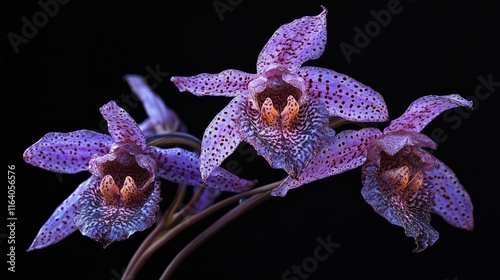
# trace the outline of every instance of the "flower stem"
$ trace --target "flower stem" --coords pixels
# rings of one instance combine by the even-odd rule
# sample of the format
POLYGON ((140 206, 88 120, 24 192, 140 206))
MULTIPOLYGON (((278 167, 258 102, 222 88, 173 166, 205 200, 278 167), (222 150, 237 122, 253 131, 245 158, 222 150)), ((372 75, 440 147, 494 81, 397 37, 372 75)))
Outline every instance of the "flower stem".
MULTIPOLYGON (((129 280, 133 279, 151 256, 166 243, 180 233, 190 227, 201 221, 208 216, 223 208, 232 204, 243 198, 263 193, 269 196, 268 192, 279 185, 283 180, 278 181, 258 188, 252 189, 242 193, 235 194, 210 206, 201 212, 187 219, 183 220, 178 224, 168 230, 165 234, 160 236, 152 242, 148 242, 147 247, 143 250, 141 254, 134 255, 134 263, 129 265, 122 277, 122 280, 129 280)), ((233 209, 239 209, 243 213, 254 207, 247 203, 250 199, 233 209), (247 205, 252 207, 245 210, 245 208, 241 208, 242 205, 247 205)), ((158 231, 156 230, 149 235, 158 235, 158 231)), ((148 236, 148 241, 154 239, 148 236)))
POLYGON ((159 279, 163 280, 167 280, 172 277, 177 267, 196 249, 225 226, 258 205, 272 197, 268 192, 255 195, 229 211, 219 219, 191 241, 187 246, 183 248, 169 264, 159 279))
MULTIPOLYGON (((136 264, 143 256, 144 252, 147 248, 161 233, 161 232, 166 230, 173 224, 169 224, 169 220, 171 220, 176 206, 173 206, 173 204, 178 204, 174 202, 165 212, 159 220, 155 228, 146 238, 141 244, 139 248, 138 248, 129 262, 126 269, 123 274, 122 279, 133 279, 135 276, 131 271, 136 264)), ((174 201, 180 200, 184 197, 186 186, 184 185, 179 185, 174 201)))
MULTIPOLYGON (((163 232, 167 231, 181 221, 178 217, 174 214, 185 196, 187 186, 183 185, 179 185, 175 197, 172 202, 164 213, 158 220, 156 227, 146 238, 141 244, 134 254, 129 262, 125 271, 123 274, 122 279, 134 279, 136 274, 138 269, 134 269, 143 257, 144 252, 150 244, 157 240, 163 232)), ((150 146, 167 147, 174 147, 182 145, 195 150, 199 153, 201 152, 201 141, 197 138, 189 134, 180 132, 170 132, 172 133, 167 133, 156 135, 147 139, 147 144, 150 146)), ((189 205, 196 203, 191 201, 198 199, 201 194, 197 193, 188 204, 189 205)), ((204 189, 203 187, 199 189, 204 189)))

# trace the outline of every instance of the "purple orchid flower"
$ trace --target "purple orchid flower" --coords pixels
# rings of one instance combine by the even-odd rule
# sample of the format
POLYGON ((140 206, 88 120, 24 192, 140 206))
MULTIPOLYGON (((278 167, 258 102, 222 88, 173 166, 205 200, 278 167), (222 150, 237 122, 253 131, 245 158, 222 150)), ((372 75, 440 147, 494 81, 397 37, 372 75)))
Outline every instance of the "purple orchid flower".
POLYGON ((102 243, 104 247, 114 242, 126 239, 135 232, 147 229, 155 222, 156 213, 159 209, 160 195, 160 178, 177 183, 195 186, 203 185, 207 187, 232 192, 239 192, 247 190, 257 183, 240 178, 221 168, 215 170, 216 175, 211 179, 203 182, 199 169, 200 162, 198 154, 179 148, 164 149, 146 144, 146 139, 138 125, 127 112, 111 101, 100 108, 100 112, 108 123, 109 135, 87 130, 80 130, 68 133, 55 132, 46 134, 37 142, 24 151, 23 158, 27 163, 53 172, 64 173, 75 173, 83 171, 90 171, 91 177, 80 184, 72 194, 58 206, 52 215, 42 227, 28 250, 40 249, 58 242, 78 229, 82 234, 102 243))
POLYGON ((393 224, 403 227, 406 235, 415 239, 416 247, 413 252, 421 252, 438 241, 439 234, 430 224, 432 214, 436 214, 455 227, 470 230, 474 228, 473 215, 473 208, 470 197, 452 170, 423 148, 437 149, 437 144, 424 134, 420 133, 427 124, 443 111, 461 106, 471 109, 473 103, 456 94, 442 96, 430 95, 422 97, 413 102, 402 116, 394 120, 382 132, 375 128, 365 128, 358 131, 342 131, 334 137, 333 143, 324 148, 311 162, 298 179, 288 178, 277 188, 270 193, 275 196, 284 196, 289 190, 320 179, 362 166, 362 195, 366 202, 370 204, 376 212, 393 224))
POLYGON ((205 73, 189 77, 174 76, 170 80, 182 91, 187 91, 199 96, 219 96, 234 97, 226 107, 214 118, 205 131, 202 141, 201 168, 202 179, 207 179, 213 170, 223 162, 237 147, 243 141, 248 142, 263 156, 272 167, 284 169, 291 177, 296 178, 301 172, 313 154, 319 151, 326 139, 332 137, 335 133, 329 126, 329 116, 337 116, 351 121, 362 122, 378 122, 388 120, 386 105, 381 95, 369 87, 346 75, 327 69, 301 65, 306 61, 316 59, 322 55, 326 42, 326 21, 327 9, 322 6, 323 10, 318 16, 305 16, 282 26, 275 32, 259 54, 257 62, 257 73, 253 74, 231 69, 215 74, 205 73))
MULTIPOLYGON (((124 76, 124 80, 128 83, 132 91, 140 99, 149 118, 139 124, 140 129, 141 129, 146 137, 152 137, 160 134, 176 132, 188 133, 187 127, 178 116, 176 112, 166 106, 164 102, 149 86, 145 78, 139 75, 129 74, 124 76)), ((221 190, 213 188, 205 188, 190 213, 193 214, 199 213, 214 203, 217 198, 222 194, 221 190)), ((193 196, 201 187, 201 185, 195 185, 192 192, 193 196)))
POLYGON ((141 76, 132 74, 124 75, 124 80, 127 82, 131 89, 140 100, 148 116, 147 119, 139 124, 140 129, 141 129, 146 137, 148 137, 159 134, 173 132, 182 132, 187 133, 188 131, 187 127, 178 116, 176 112, 166 106, 162 99, 149 87, 145 78, 141 76))

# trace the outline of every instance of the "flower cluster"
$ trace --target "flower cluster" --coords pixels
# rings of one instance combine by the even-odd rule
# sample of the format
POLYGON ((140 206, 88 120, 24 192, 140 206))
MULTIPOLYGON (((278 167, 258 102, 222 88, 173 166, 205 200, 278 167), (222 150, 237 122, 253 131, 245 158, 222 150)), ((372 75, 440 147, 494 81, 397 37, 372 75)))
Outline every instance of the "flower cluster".
POLYGON ((303 65, 306 61, 318 59, 325 51, 327 9, 323 7, 323 11, 316 16, 307 16, 297 19, 278 28, 261 51, 256 61, 256 74, 230 69, 215 74, 203 73, 190 76, 174 76, 170 79, 180 91, 200 96, 223 96, 232 98, 224 109, 213 118, 201 138, 198 152, 180 146, 158 147, 147 139, 176 135, 176 140, 192 141, 193 137, 174 111, 165 106, 161 98, 149 88, 142 77, 134 75, 124 76, 132 90, 142 101, 149 118, 138 125, 127 112, 111 101, 99 109, 108 124, 109 134, 86 130, 63 133, 56 132, 48 133, 24 152, 24 161, 52 172, 67 173, 89 171, 90 175, 56 210, 43 226, 28 250, 38 249, 54 244, 77 230, 106 246, 152 226, 160 209, 162 179, 184 185, 192 186, 197 195, 189 214, 196 216, 212 205, 222 192, 243 193, 253 191, 257 181, 241 178, 220 167, 224 160, 233 153, 240 143, 247 142, 274 168, 284 170, 288 176, 265 191, 268 196, 285 197, 288 191, 318 180, 361 167, 361 194, 374 211, 393 224, 404 228, 406 235, 415 239, 415 252, 423 251, 438 240, 438 233, 431 225, 431 214, 439 215, 452 226, 468 230, 473 230, 473 208, 469 195, 450 168, 432 155, 429 149, 436 149, 438 145, 422 132, 426 125, 445 110, 457 107, 472 108, 472 103, 457 94, 428 95, 415 100, 399 118, 391 120, 382 94, 354 78, 330 69, 303 65), (357 130, 341 130, 334 120, 371 125, 357 130), (381 130, 376 125, 389 121, 388 126, 381 130))

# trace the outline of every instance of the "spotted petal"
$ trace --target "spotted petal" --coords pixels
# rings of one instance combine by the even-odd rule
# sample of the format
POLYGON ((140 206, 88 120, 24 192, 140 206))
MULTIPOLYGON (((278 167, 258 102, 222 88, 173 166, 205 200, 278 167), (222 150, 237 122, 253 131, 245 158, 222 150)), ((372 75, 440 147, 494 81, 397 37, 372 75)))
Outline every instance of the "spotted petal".
POLYGON ((410 168, 415 169, 419 166, 412 166, 413 162, 409 162, 405 159, 401 157, 392 157, 386 159, 384 165, 395 168, 389 169, 381 168, 377 162, 369 160, 362 168, 363 187, 361 193, 366 202, 371 205, 374 210, 392 224, 403 227, 407 236, 415 239, 416 247, 412 252, 420 252, 432 245, 439 239, 439 233, 430 225, 431 217, 431 209, 434 196, 431 185, 424 180, 422 170, 419 170, 410 176, 410 168), (403 164, 404 161, 408 165, 403 164))
POLYGON ((215 168, 209 178, 204 182, 201 177, 200 168, 200 157, 195 153, 180 148, 162 149, 151 145, 150 155, 155 158, 159 169, 157 175, 167 180, 172 182, 194 186, 205 186, 208 188, 215 188, 223 191, 236 192, 241 192, 249 189, 257 183, 256 181, 251 181, 240 178, 226 170, 220 167, 215 168))
POLYGON ((200 166, 202 178, 205 180, 209 177, 214 168, 221 165, 224 160, 235 150, 244 137, 239 133, 240 127, 240 123, 246 116, 242 113, 244 110, 245 99, 242 97, 234 97, 231 101, 222 111, 218 113, 205 130, 202 141, 202 151, 200 156, 201 162, 201 166, 200 166))
POLYGON ((469 195, 461 184, 453 171, 443 163, 436 159, 435 160, 438 164, 436 169, 432 170, 426 172, 426 179, 432 184, 435 194, 435 203, 433 207, 433 212, 441 217, 450 224, 456 227, 469 230, 472 230, 474 226, 473 215, 473 206, 469 195))
POLYGON ((142 148, 143 150, 146 146, 146 139, 143 133, 136 122, 134 120, 126 111, 118 106, 115 101, 111 101, 101 107, 100 111, 103 116, 108 123, 108 129, 110 134, 116 142, 120 142, 133 143, 142 148))
POLYGON ((220 96, 233 97, 238 95, 242 95, 246 96, 248 92, 248 83, 258 76, 255 74, 250 74, 239 70, 229 69, 216 74, 201 73, 195 76, 174 76, 170 79, 182 93, 186 91, 198 96, 220 96))
POLYGON ((331 116, 337 116, 347 120, 358 122, 380 122, 387 121, 389 118, 387 107, 381 94, 371 88, 348 76, 329 69, 317 67, 303 67, 297 70, 297 74, 305 80, 307 87, 306 92, 311 96, 324 102, 331 116))
POLYGON ((288 177, 276 188, 271 191, 271 195, 276 196, 285 196, 288 191, 314 181, 338 174, 359 167, 365 162, 367 149, 372 141, 381 134, 381 131, 375 128, 365 128, 358 131, 350 130, 345 130, 334 136, 331 144, 326 145, 322 150, 315 155, 307 165, 299 177, 295 179, 288 177))
POLYGON ((77 230, 73 220, 75 216, 77 202, 81 194, 98 182, 98 177, 93 176, 88 179, 79 185, 77 189, 59 205, 51 216, 41 228, 38 233, 33 242, 27 251, 31 251, 36 249, 40 249, 56 243, 65 238, 77 230))
POLYGON ((384 133, 400 130, 419 132, 431 121, 438 115, 449 109, 461 106, 471 109, 473 104, 472 101, 468 101, 457 94, 451 94, 442 96, 430 95, 422 97, 412 102, 403 115, 391 122, 389 126, 384 129, 384 133))
POLYGON ((385 134, 372 143, 372 145, 367 155, 369 159, 374 161, 378 161, 380 157, 380 153, 383 152, 389 155, 394 155, 402 149, 407 146, 413 146, 424 147, 433 149, 437 149, 437 144, 424 134, 419 133, 400 131, 385 134))
POLYGON ((89 161, 93 155, 102 155, 108 152, 114 140, 108 135, 103 134, 88 130, 80 130, 68 133, 61 133, 55 132, 46 134, 34 144, 24 151, 23 157, 24 161, 30 164, 49 171, 61 173, 75 173, 89 169, 89 161))
MULTIPOLYGON (((298 109, 293 118, 287 114, 290 112, 284 109, 281 115, 281 119, 277 119, 276 113, 269 112, 268 116, 259 111, 249 107, 247 112, 248 116, 247 121, 242 127, 242 133, 244 136, 244 140, 253 146, 259 155, 262 155, 273 168, 283 169, 293 178, 297 178, 313 154, 317 152, 321 149, 324 139, 332 135, 329 125, 327 112, 321 101, 312 99, 308 102, 303 104, 298 108, 292 105, 295 103, 288 103, 287 107, 291 108, 298 109)), ((262 106, 265 112, 266 107, 262 106)))
POLYGON ((127 239, 135 232, 142 231, 148 228, 155 223, 157 211, 159 210, 159 202, 161 201, 160 190, 160 180, 155 180, 154 185, 149 193, 145 193, 142 202, 130 205, 123 205, 119 206, 106 203, 104 197, 99 188, 99 181, 95 181, 93 185, 82 193, 78 200, 76 213, 74 221, 76 226, 80 231, 84 235, 102 243, 104 247, 115 242, 127 239))
POLYGON ((297 19, 278 28, 263 48, 259 55, 257 63, 257 73, 263 73, 270 69, 281 68, 287 69, 292 73, 305 62, 311 60, 319 58, 322 54, 325 48, 327 35, 326 26, 326 16, 328 12, 326 8, 322 6, 323 10, 318 16, 307 16, 297 19))
POLYGON ((157 134, 169 132, 174 132, 178 131, 185 132, 187 131, 185 124, 179 119, 175 111, 167 107, 161 98, 156 93, 152 91, 144 77, 130 74, 123 77, 128 83, 131 89, 141 101, 146 112, 149 118, 142 122, 139 126, 144 133, 148 132, 150 136, 157 134), (150 134, 150 129, 154 130, 150 134))

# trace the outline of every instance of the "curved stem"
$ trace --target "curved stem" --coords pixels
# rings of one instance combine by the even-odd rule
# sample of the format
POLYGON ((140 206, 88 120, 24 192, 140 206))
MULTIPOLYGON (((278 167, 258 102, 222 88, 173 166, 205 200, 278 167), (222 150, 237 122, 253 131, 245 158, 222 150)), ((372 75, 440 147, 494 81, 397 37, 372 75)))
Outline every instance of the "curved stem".
POLYGON ((201 153, 201 141, 197 138, 189 134, 180 132, 171 132, 173 133, 168 133, 152 136, 147 139, 148 145, 153 146, 173 146, 184 145, 192 148, 201 153))
POLYGON ((169 264, 159 279, 163 280, 167 280, 172 277, 177 267, 196 249, 225 226, 253 208, 272 197, 269 193, 261 193, 253 196, 228 212, 191 241, 188 245, 183 248, 169 264))
POLYGON ((188 219, 184 220, 157 239, 150 243, 148 247, 144 251, 131 268, 127 270, 122 279, 133 279, 133 276, 137 274, 151 256, 166 243, 180 233, 190 227, 194 225, 208 216, 217 211, 236 202, 242 198, 261 193, 268 192, 279 185, 284 179, 258 188, 249 190, 243 193, 239 193, 229 197, 216 203, 188 219))
POLYGON ((173 204, 170 205, 169 209, 166 210, 162 217, 158 222, 156 226, 153 231, 149 234, 141 244, 132 257, 127 266, 123 274, 122 279, 133 279, 135 274, 131 274, 131 271, 140 258, 142 258, 143 253, 159 234, 168 227, 170 221, 176 208, 185 195, 186 187, 185 185, 180 185, 177 190, 176 197, 173 204), (174 202, 179 201, 178 203, 174 202))
POLYGON ((186 189, 187 187, 184 185, 180 185, 176 194, 176 196, 172 203, 170 205, 165 214, 166 218, 163 224, 160 224, 160 226, 168 226, 172 220, 174 216, 174 214, 183 200, 185 195, 186 189))
MULTIPOLYGON (((186 185, 179 185, 174 199, 168 208, 164 213, 154 229, 145 239, 140 246, 135 252, 128 264, 122 276, 122 279, 134 279, 137 272, 134 268, 143 257, 144 252, 153 241, 164 231, 175 225, 175 222, 179 222, 174 215, 175 212, 184 198, 186 191, 186 185)), ((166 147, 173 147, 183 145, 191 148, 201 153, 201 141, 197 138, 189 134, 180 132, 173 132, 171 133, 166 133, 153 136, 147 139, 147 144, 151 146, 166 147)), ((200 196, 198 195, 196 199, 200 196)))

